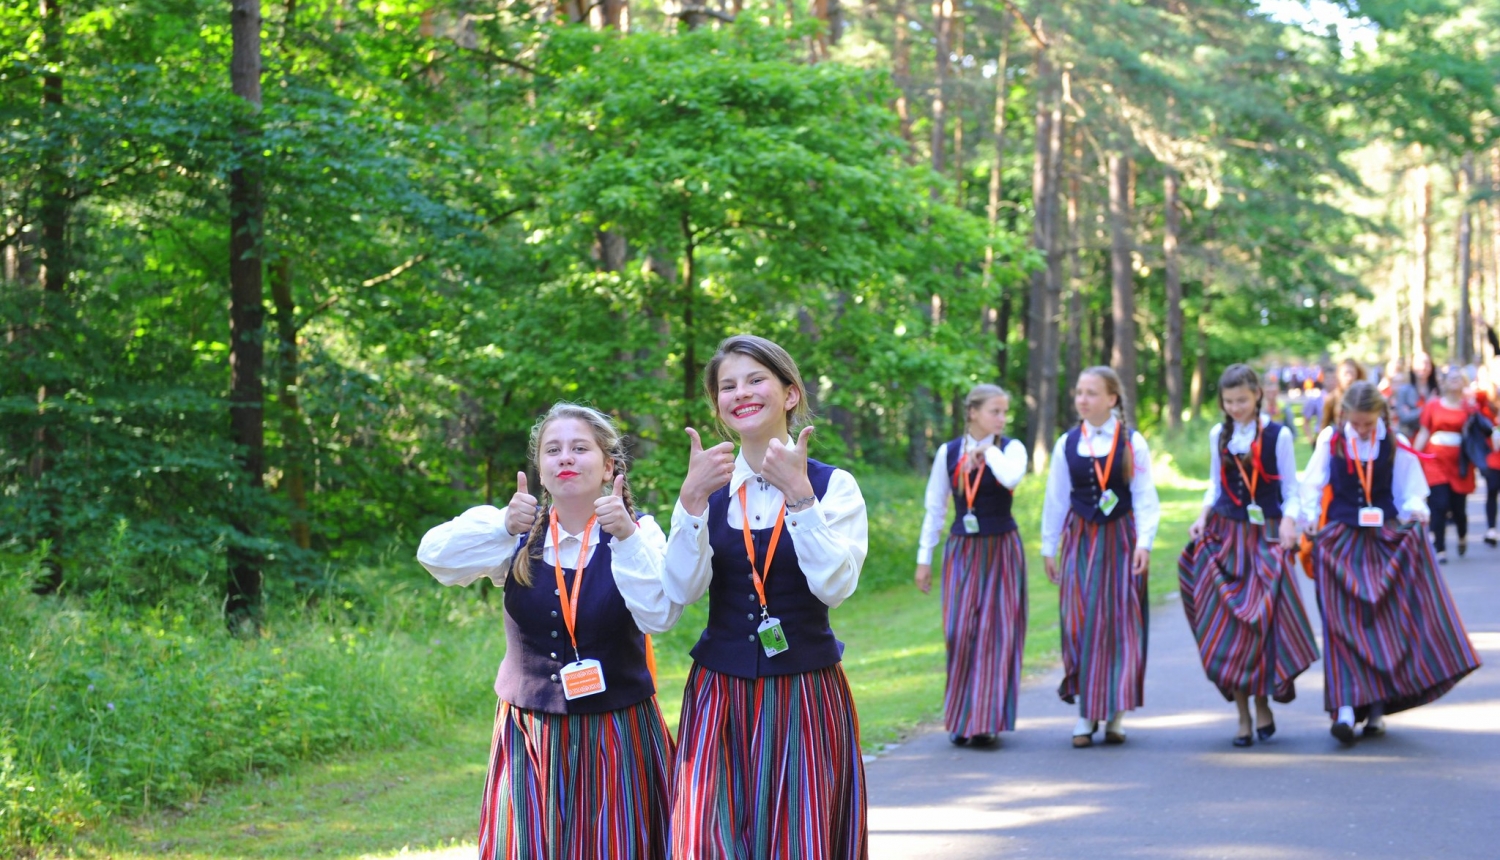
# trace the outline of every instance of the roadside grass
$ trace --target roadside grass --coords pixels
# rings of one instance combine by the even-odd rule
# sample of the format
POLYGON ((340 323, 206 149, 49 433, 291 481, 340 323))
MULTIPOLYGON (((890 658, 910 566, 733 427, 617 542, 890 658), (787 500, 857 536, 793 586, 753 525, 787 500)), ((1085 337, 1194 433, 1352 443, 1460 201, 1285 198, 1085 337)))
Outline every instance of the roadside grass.
MULTIPOLYGON (((424 735, 397 746, 293 766, 275 774, 252 773, 246 781, 206 794, 199 802, 137 818, 112 820, 68 847, 84 856, 120 860, 227 858, 375 857, 473 844, 480 786, 486 766, 492 710, 475 706, 436 716, 424 735)), ((938 592, 924 596, 911 585, 925 476, 897 473, 871 473, 858 475, 870 512, 871 549, 858 593, 831 614, 834 629, 846 644, 845 666, 859 709, 863 746, 874 754, 940 718, 945 667, 938 592)), ((1163 506, 1163 522, 1152 553, 1150 592, 1155 602, 1176 589, 1176 559, 1201 504, 1208 452, 1169 442, 1156 452, 1154 470, 1163 506)), ((1015 508, 1028 555, 1029 622, 1024 662, 1027 672, 1045 671, 1055 660, 1058 648, 1057 589, 1046 581, 1037 547, 1044 480, 1032 475, 1019 487, 1015 508)), ((702 603, 689 608, 675 630, 655 638, 661 709, 675 732, 691 649, 707 617, 702 603)), ((483 635, 486 671, 462 679, 446 678, 439 683, 469 683, 486 690, 502 649, 469 620, 462 629, 429 631, 460 648, 478 649, 483 635)), ((471 620, 499 602, 474 591, 454 614, 471 620)), ((473 674, 476 659, 453 662, 473 674)), ((427 672, 446 672, 443 663, 428 663, 427 672)), ((482 691, 464 701, 484 701, 482 691)))

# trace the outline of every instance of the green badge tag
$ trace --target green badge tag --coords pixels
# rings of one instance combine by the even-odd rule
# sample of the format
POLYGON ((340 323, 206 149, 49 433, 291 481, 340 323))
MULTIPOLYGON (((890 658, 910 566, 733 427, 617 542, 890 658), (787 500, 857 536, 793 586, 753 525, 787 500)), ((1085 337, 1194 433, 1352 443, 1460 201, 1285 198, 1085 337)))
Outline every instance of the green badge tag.
POLYGON ((768 617, 762 621, 757 630, 760 641, 767 656, 773 657, 790 649, 778 618, 768 617))
POLYGON ((1266 517, 1263 508, 1257 504, 1251 502, 1246 508, 1249 522, 1262 526, 1266 524, 1266 517))
POLYGON ((1119 498, 1113 490, 1106 489, 1100 498, 1098 505, 1099 509, 1108 516, 1118 504, 1119 498))

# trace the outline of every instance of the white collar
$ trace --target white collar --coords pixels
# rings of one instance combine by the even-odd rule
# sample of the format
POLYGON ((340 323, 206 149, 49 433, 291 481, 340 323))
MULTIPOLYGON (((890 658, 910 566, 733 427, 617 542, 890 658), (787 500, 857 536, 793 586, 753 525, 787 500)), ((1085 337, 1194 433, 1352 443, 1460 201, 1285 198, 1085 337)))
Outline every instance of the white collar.
POLYGON ((970 451, 984 449, 993 444, 998 444, 998 440, 994 434, 987 435, 981 438, 976 438, 965 432, 963 439, 963 450, 970 451))
MULTIPOLYGON (((571 533, 559 523, 558 528, 558 534, 560 542, 566 542, 570 540, 581 543, 584 532, 571 533)), ((543 527, 544 547, 556 549, 552 536, 550 525, 543 527)), ((599 533, 599 527, 596 520, 588 531, 590 545, 596 545, 599 533)))
POLYGON ((1112 436, 1115 430, 1117 424, 1117 420, 1112 414, 1103 424, 1096 426, 1086 421, 1082 422, 1086 430, 1087 435, 1091 438, 1097 436, 1112 436))
MULTIPOLYGON (((736 454, 735 467, 729 486, 729 491, 732 496, 736 495, 741 485, 751 481, 759 479, 759 475, 752 470, 745 458, 742 449, 736 454)), ((794 440, 788 435, 783 442, 789 447, 794 444, 794 440)), ((763 488, 770 490, 776 490, 769 482, 763 482, 763 488)))

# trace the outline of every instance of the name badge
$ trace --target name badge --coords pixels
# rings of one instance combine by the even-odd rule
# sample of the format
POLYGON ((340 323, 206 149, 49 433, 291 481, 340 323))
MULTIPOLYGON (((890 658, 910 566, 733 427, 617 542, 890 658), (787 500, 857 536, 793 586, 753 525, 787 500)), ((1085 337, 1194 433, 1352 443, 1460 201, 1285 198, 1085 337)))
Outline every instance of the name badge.
POLYGON ((968 513, 962 519, 964 529, 967 534, 977 534, 981 528, 976 514, 968 513))
POLYGON ((1384 513, 1382 508, 1373 506, 1360 508, 1358 514, 1358 523, 1360 527, 1381 528, 1384 523, 1384 513))
POLYGON ((1257 504, 1251 503, 1246 508, 1249 521, 1253 524, 1260 525, 1265 525, 1266 519, 1263 508, 1257 504))
POLYGON ((790 649, 786 639, 779 618, 770 617, 763 620, 757 629, 758 635, 767 657, 773 657, 790 649))
POLYGON ((594 659, 582 659, 564 666, 558 673, 566 700, 572 700, 604 692, 606 687, 600 662, 594 659))
POLYGON ((1113 490, 1106 489, 1100 498, 1098 505, 1099 509, 1108 516, 1118 504, 1119 498, 1113 490))

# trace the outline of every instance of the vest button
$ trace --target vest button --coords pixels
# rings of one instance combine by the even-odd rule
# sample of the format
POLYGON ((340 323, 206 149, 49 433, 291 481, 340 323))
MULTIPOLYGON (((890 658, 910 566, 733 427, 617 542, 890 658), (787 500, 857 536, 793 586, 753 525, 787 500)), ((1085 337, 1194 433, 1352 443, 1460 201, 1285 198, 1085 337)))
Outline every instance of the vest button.
POLYGON ((559 590, 555 589, 554 590, 554 596, 560 596, 560 594, 559 590))
POLYGON ((751 614, 747 614, 747 620, 752 621, 752 623, 755 619, 755 617, 753 613, 749 613, 751 614))
POLYGON ((550 676, 550 680, 555 683, 559 681, 559 678, 557 674, 553 674, 550 676))
POLYGON ((753 633, 747 637, 748 641, 752 643, 756 641, 756 637, 753 633))
POLYGON ((757 599, 757 595, 753 593, 748 595, 748 599, 752 601, 754 601, 757 599))
POLYGON ((555 639, 559 637, 559 635, 558 631, 554 630, 555 631, 551 631, 551 637, 555 639))
POLYGON ((551 659, 557 659, 557 653, 555 652, 550 652, 550 655, 549 655, 551 659))
POLYGON ((554 610, 552 611, 551 612, 551 617, 555 617, 554 618, 558 616, 558 611, 554 610))

